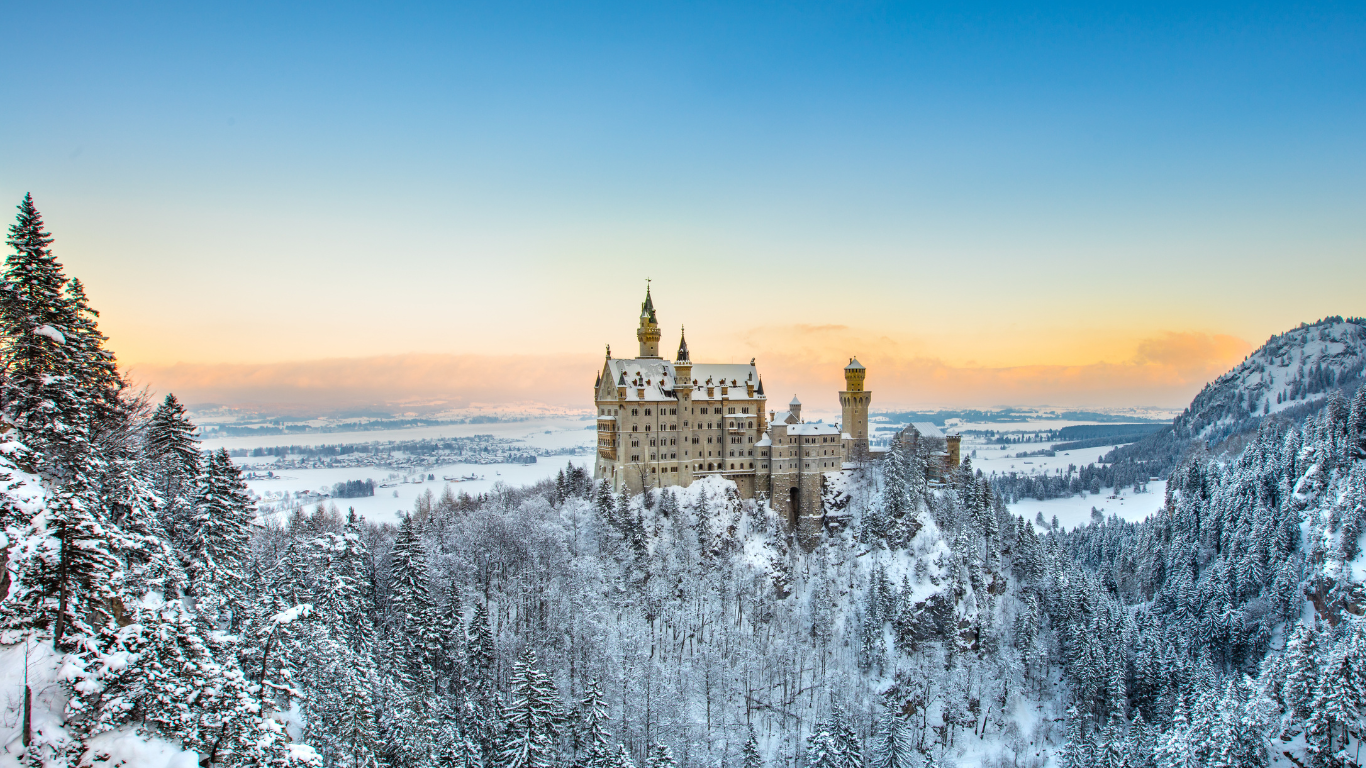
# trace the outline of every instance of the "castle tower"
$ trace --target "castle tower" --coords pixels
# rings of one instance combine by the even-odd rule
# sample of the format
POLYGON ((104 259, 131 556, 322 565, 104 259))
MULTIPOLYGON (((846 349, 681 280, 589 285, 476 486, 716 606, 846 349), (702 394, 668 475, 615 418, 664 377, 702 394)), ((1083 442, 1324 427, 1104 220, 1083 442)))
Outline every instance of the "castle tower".
POLYGON ((659 343, 661 335, 648 285, 647 286, 647 295, 643 303, 637 335, 640 345, 640 358, 649 359, 660 359, 659 350, 659 343))
POLYGON ((685 330, 681 328, 680 335, 680 344, 674 366, 675 372, 674 390, 677 392, 690 391, 692 387, 691 376, 691 370, 692 366, 685 336, 685 330))
POLYGON ((864 389, 866 369, 856 358, 851 358, 849 364, 844 370, 846 382, 846 390, 839 393, 842 410, 842 430, 852 438, 854 451, 866 454, 869 444, 868 421, 868 412, 872 393, 864 389))

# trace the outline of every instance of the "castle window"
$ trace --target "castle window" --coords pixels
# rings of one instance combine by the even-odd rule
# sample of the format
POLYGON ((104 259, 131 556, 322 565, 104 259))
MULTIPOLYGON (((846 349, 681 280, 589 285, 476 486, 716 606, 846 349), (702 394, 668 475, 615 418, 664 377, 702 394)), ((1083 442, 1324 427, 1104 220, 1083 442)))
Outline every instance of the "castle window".
POLYGON ((651 430, 651 425, 647 424, 645 426, 645 431, 648 432, 651 430))
POLYGON ((753 428, 753 423, 754 422, 751 421, 747 422, 747 428, 753 428))
POLYGON ((651 415, 651 409, 647 408, 645 410, 645 415, 647 416, 651 415))
POLYGON ((708 463, 707 466, 708 471, 709 471, 713 469, 713 465, 712 463, 708 463))
POLYGON ((741 410, 742 413, 747 414, 749 413, 749 408, 744 406, 741 410))
POLYGON ((749 469, 753 469, 754 467, 754 465, 751 461, 749 464, 749 469))
POLYGON ((761 456, 768 456, 768 451, 764 450, 766 451, 761 451, 761 456))
POLYGON ((634 416, 638 415, 637 409, 633 408, 632 410, 631 408, 631 415, 634 416))
POLYGON ((735 413, 735 409, 736 408, 732 407, 728 409, 728 413, 733 414, 735 413))
POLYGON ((638 430, 638 425, 633 424, 632 427, 632 432, 637 432, 638 430))
POLYGON ((656 441, 654 440, 650 440, 650 445, 651 447, 655 447, 656 443, 656 441))
POLYGON ((651 472, 652 474, 656 473, 656 468, 652 467, 651 470, 651 472))

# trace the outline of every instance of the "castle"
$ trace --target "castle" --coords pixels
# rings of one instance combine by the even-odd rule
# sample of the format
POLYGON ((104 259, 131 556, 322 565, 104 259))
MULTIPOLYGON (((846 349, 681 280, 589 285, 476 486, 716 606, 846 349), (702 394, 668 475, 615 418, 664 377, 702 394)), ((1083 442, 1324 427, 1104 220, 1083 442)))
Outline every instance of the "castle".
POLYGON ((637 330, 639 354, 636 358, 614 359, 609 346, 595 386, 598 445, 594 479, 609 481, 613 489, 639 493, 652 488, 689 485, 698 478, 718 475, 734 482, 745 499, 763 494, 803 543, 812 543, 824 527, 821 490, 826 475, 867 459, 869 452, 868 411, 872 393, 864 388, 866 369, 853 357, 844 370, 846 389, 838 393, 843 417, 839 425, 802 420, 800 402, 794 397, 782 414, 769 409, 762 381, 753 359, 747 364, 692 363, 684 333, 672 363, 659 355, 661 333, 648 287, 637 330))

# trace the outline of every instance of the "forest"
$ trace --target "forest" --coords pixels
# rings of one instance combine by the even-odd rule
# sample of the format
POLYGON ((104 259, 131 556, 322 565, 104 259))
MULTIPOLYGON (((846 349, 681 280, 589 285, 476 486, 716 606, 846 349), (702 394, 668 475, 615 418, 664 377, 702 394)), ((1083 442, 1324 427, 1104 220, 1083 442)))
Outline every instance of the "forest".
POLYGON ((1366 508, 1366 389, 1332 389, 1311 414, 1264 419, 1236 455, 1189 449, 1170 472, 1165 510, 1140 524, 1107 519, 1068 532, 1010 515, 1005 491, 966 464, 943 482, 931 481, 926 457, 897 442, 878 462, 828 477, 825 504, 847 522, 807 552, 762 499, 744 499, 722 478, 627 497, 570 466, 553 481, 476 497, 427 497, 398 521, 369 521, 331 505, 272 522, 258 519, 238 469, 226 453, 200 451, 195 426, 173 394, 153 403, 119 371, 79 281, 65 276, 33 200, 25 198, 9 234, 0 316, 3 355, 0 514, 5 536, 0 594, 0 643, 47 666, 52 689, 9 699, 4 758, 25 766, 117 765, 132 739, 207 766, 326 766, 414 768, 682 767, 903 768, 974 766, 1090 767, 1356 766, 1366 725, 1366 629, 1361 538, 1366 508))

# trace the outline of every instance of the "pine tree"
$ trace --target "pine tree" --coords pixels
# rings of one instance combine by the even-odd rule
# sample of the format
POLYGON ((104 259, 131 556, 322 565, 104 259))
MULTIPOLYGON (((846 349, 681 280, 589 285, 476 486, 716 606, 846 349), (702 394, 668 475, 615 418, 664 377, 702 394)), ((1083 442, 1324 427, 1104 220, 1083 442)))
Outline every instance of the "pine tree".
POLYGON ((510 697, 504 716, 507 728, 500 751, 499 765, 503 768, 550 768, 558 763, 557 743, 559 732, 560 708, 554 684, 537 666, 537 655, 528 647, 514 664, 512 675, 510 697))
POLYGON ((472 675, 476 681, 491 687, 495 670, 496 658, 493 638, 486 603, 476 603, 470 626, 470 636, 469 661, 472 675))
POLYGON ((145 454, 155 489, 162 499, 161 523, 178 548, 188 549, 193 526, 195 480, 200 476, 201 457, 194 434, 196 429, 173 394, 168 394, 148 423, 145 441, 145 454))
POLYGON ((577 721, 576 743, 579 756, 577 764, 583 768, 609 768, 613 758, 613 753, 610 746, 609 736, 604 727, 608 718, 608 713, 598 680, 591 680, 586 687, 583 698, 580 703, 577 721))
POLYGON ((879 720, 871 751, 872 768, 919 768, 908 722, 891 706, 887 706, 879 720))
POLYGON ((843 768, 846 761, 841 752, 841 747, 834 734, 832 725, 826 721, 817 724, 808 738, 806 751, 805 762, 807 768, 843 768))
POLYGON ((647 764, 648 768, 677 768, 678 764, 668 746, 661 743, 656 743, 651 749, 647 759, 647 764))
POLYGON ((752 725, 748 731, 748 735, 742 750, 742 768, 762 768, 763 764, 763 759, 758 750, 757 739, 752 725))
POLYGON ((188 542, 191 559, 190 575, 199 610, 210 622, 215 623, 226 611, 232 623, 240 622, 245 597, 243 584, 254 517, 254 505, 236 467, 224 448, 209 457, 199 481, 195 502, 194 527, 188 542))
POLYGON ((431 597, 426 551, 413 516, 408 516, 401 522, 391 555, 390 588, 390 640, 395 643, 398 657, 395 661, 403 665, 407 674, 414 677, 431 668, 439 652, 440 642, 435 629, 436 621, 434 603, 431 597))
POLYGON ((25 195, 7 241, 13 250, 7 259, 0 305, 0 355, 6 375, 0 385, 6 417, 17 429, 18 440, 34 452, 34 470, 53 486, 69 485, 77 472, 88 472, 91 404, 81 385, 87 374, 73 327, 80 324, 66 294, 67 279, 49 247, 53 241, 29 195, 25 195))
MULTIPOLYGON (((1338 754, 1347 746, 1351 731, 1361 732, 1361 718, 1366 709, 1366 681, 1363 677, 1362 661, 1358 656, 1364 648, 1354 648, 1349 636, 1334 647, 1320 673, 1314 696, 1306 741, 1310 754, 1318 765, 1335 765, 1337 761, 1348 756, 1338 754)), ((1357 619, 1358 632, 1361 623, 1357 619)))
POLYGON ((438 621, 437 627, 440 645, 439 656, 436 667, 447 681, 446 688, 448 694, 457 696, 462 693, 467 682, 467 674, 468 640, 466 634, 459 586, 453 583, 449 588, 447 604, 438 621))

